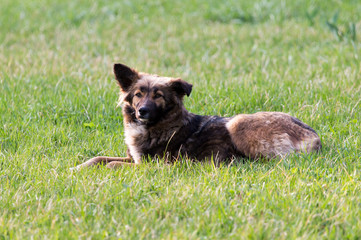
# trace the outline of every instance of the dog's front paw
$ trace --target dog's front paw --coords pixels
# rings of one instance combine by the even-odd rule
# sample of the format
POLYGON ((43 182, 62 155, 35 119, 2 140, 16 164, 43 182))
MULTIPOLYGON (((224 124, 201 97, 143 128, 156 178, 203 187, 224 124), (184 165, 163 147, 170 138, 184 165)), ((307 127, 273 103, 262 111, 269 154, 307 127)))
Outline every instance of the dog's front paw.
POLYGON ((69 168, 69 171, 74 172, 79 171, 81 169, 80 165, 77 166, 69 168))

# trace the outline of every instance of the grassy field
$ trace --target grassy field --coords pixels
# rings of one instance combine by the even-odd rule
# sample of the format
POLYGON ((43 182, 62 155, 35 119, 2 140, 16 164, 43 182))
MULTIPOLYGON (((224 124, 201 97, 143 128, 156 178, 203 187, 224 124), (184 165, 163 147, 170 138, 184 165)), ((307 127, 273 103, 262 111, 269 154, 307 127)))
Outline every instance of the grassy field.
POLYGON ((248 1, 186 0, 182 1, 148 0, 97 1, 1 0, 0 13, 0 239, 279 239, 352 239, 361 238, 361 63, 361 4, 360 0, 248 1), (115 107, 119 91, 112 74, 113 62, 121 62, 145 72, 180 77, 194 84, 192 95, 184 101, 189 111, 200 114, 230 116, 240 113, 253 113, 259 111, 282 111, 292 114, 312 126, 319 134, 323 143, 323 152, 316 155, 294 155, 268 162, 253 162, 241 160, 231 165, 218 168, 206 165, 187 162, 170 165, 152 161, 135 169, 109 170, 103 167, 72 173, 68 169, 96 155, 124 156, 126 151, 124 140, 121 110, 115 107))

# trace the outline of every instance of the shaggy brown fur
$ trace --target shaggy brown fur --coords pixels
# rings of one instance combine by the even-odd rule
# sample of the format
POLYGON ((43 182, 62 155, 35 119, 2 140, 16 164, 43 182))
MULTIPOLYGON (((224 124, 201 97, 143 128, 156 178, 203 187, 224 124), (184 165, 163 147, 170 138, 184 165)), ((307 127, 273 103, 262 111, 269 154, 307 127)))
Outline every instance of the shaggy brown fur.
POLYGON ((321 140, 313 129, 296 118, 284 113, 276 112, 261 112, 253 114, 242 114, 229 118, 214 116, 202 116, 187 112, 183 104, 183 97, 191 93, 192 85, 182 80, 143 73, 139 73, 133 69, 121 64, 114 64, 114 73, 120 87, 121 93, 120 101, 124 117, 125 139, 128 149, 126 158, 111 157, 96 157, 78 166, 77 168, 103 163, 112 168, 122 165, 127 165, 131 166, 142 163, 142 158, 147 156, 164 158, 168 162, 183 157, 195 160, 211 160, 222 161, 229 159, 243 157, 252 159, 282 157, 291 152, 309 152, 321 150, 321 140))

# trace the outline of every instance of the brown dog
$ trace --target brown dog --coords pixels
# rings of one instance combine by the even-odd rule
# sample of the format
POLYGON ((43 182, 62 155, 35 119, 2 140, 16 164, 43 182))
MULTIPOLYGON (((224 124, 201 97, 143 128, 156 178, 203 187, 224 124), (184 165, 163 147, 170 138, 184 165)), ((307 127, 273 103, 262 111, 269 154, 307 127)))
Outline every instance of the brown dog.
POLYGON ((214 116, 202 116, 189 113, 183 105, 183 97, 191 93, 192 85, 182 80, 143 73, 138 72, 122 64, 114 64, 114 73, 122 93, 120 101, 124 118, 125 140, 128 148, 127 157, 95 157, 75 168, 96 165, 102 163, 111 168, 123 165, 134 165, 142 163, 142 156, 158 157, 170 161, 183 157, 195 160, 214 160, 218 162, 230 159, 243 157, 252 159, 282 157, 291 152, 309 152, 321 150, 321 140, 313 129, 296 118, 284 113, 276 112, 261 112, 253 114, 242 114, 229 118, 214 116))

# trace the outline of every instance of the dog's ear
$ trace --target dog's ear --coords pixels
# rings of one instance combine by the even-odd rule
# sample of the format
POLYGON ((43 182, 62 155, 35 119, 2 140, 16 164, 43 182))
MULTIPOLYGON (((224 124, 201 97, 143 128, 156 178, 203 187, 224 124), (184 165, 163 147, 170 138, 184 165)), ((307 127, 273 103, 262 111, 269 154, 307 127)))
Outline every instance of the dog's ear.
POLYGON ((136 80, 140 78, 139 77, 138 72, 133 69, 132 69, 125 65, 119 63, 115 63, 117 64, 114 64, 114 71, 115 77, 118 82, 119 85, 123 91, 128 91, 129 89, 136 80))
POLYGON ((175 92, 181 96, 187 95, 188 96, 189 96, 192 90, 192 84, 189 83, 181 79, 175 79, 171 81, 171 87, 175 92))

